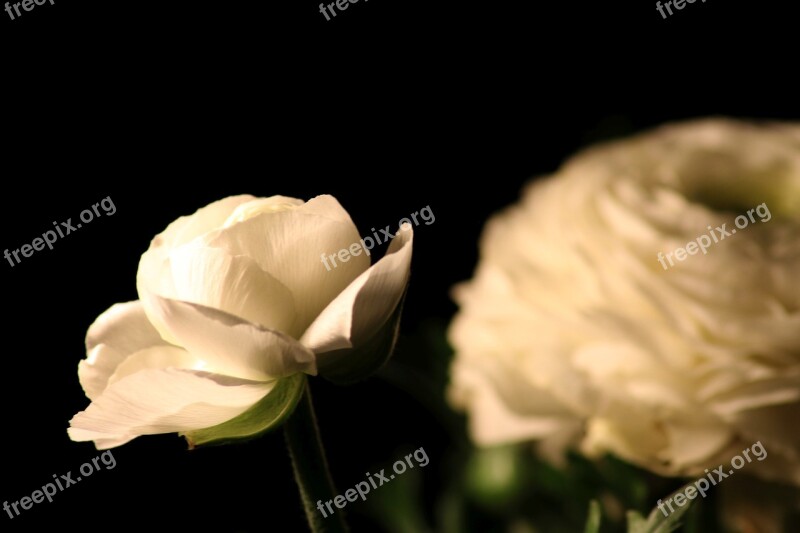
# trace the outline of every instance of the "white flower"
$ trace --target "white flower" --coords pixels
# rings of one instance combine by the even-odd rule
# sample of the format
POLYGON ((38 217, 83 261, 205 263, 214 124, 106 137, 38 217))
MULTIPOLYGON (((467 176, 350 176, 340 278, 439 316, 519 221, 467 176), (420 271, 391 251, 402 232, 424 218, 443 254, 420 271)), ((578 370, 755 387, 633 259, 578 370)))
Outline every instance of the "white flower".
MULTIPOLYGON (((285 401, 286 394, 273 394, 279 386, 297 389, 297 381, 283 378, 321 372, 339 380, 358 379, 383 361, 357 350, 372 347, 392 325, 408 280, 413 235, 410 226, 399 232, 382 259, 373 266, 363 253, 329 271, 321 264, 320 255, 359 243, 359 234, 349 215, 332 196, 320 196, 306 202, 292 198, 237 196, 214 202, 190 216, 179 218, 153 239, 148 251, 142 256, 137 277, 138 301, 114 305, 97 319, 87 333, 87 359, 79 364, 79 378, 92 404, 72 419, 69 435, 75 441, 94 441, 99 450, 121 445, 140 435, 175 432, 191 435, 239 417, 259 418, 250 408, 285 401)), ((200 441, 248 435, 239 427, 196 438, 200 441)), ((287 405, 272 405, 277 417, 285 415, 287 405)), ((255 426, 269 422, 255 419, 255 426)))
POLYGON ((672 125, 629 139, 592 148, 570 160, 556 175, 529 185, 520 203, 489 220, 481 241, 481 260, 473 280, 456 288, 454 295, 461 308, 448 333, 457 353, 452 369, 451 402, 469 413, 471 435, 481 446, 536 439, 542 452, 553 456, 573 445, 590 455, 610 452, 663 475, 702 475, 704 469, 723 464, 758 440, 769 452, 769 459, 748 464, 744 469, 763 478, 788 480, 800 484, 800 298, 800 125, 758 125, 719 119, 672 125), (656 254, 670 252, 725 223, 730 231, 735 217, 763 203, 771 210, 771 219, 756 222, 665 271, 656 254))

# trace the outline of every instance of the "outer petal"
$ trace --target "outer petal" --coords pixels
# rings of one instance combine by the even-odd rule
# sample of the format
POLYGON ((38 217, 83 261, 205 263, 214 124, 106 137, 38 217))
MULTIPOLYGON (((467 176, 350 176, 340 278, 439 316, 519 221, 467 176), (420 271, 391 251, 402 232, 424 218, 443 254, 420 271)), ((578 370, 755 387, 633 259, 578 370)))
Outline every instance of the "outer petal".
POLYGON ((88 398, 94 399, 102 393, 111 377, 125 360, 138 352, 154 347, 164 347, 168 346, 148 320, 139 300, 115 305, 100 315, 90 327, 86 337, 87 359, 79 362, 79 379, 88 398))
POLYGON ((318 354, 344 348, 356 346, 370 339, 387 321, 392 315, 400 301, 408 282, 412 252, 413 232, 410 225, 404 225, 405 229, 397 234, 384 257, 350 284, 334 301, 330 303, 305 332, 301 339, 302 343, 318 354))
POLYGON ((219 310, 187 302, 178 301, 149 294, 144 294, 155 314, 168 329, 170 334, 191 353, 203 360, 206 365, 204 369, 229 376, 260 381, 286 376, 299 372, 316 374, 316 363, 314 354, 295 340, 283 333, 263 328, 238 317, 219 310))
POLYGON ((163 297, 190 302, 222 310, 263 327, 280 331, 290 331, 296 319, 293 296, 286 286, 264 271, 249 257, 242 255, 234 256, 221 249, 204 247, 199 244, 180 247, 170 253, 165 265, 168 269, 160 279, 159 290, 152 291, 163 297))
POLYGON ((274 383, 255 382, 219 375, 195 371, 170 368, 142 370, 113 383, 84 411, 78 414, 70 421, 69 436, 76 441, 94 441, 99 450, 121 445, 141 435, 187 431, 214 426, 237 416, 262 399, 273 387, 274 383))
MULTIPOLYGON (((147 287, 150 291, 169 296, 173 295, 167 260, 171 250, 188 243, 200 236, 222 226, 238 206, 245 204, 256 198, 250 195, 241 195, 228 197, 212 203, 198 210, 194 214, 181 217, 169 224, 165 230, 152 239, 150 246, 140 260, 137 272, 137 288, 142 299, 141 295, 143 288, 147 287)), ((167 341, 174 342, 166 333, 165 328, 154 320, 154 325, 167 341)))
MULTIPOLYGON (((179 218, 153 239, 147 252, 142 256, 137 273, 137 288, 140 294, 147 291, 166 297, 188 301, 219 308, 263 326, 279 329, 290 327, 294 320, 293 304, 288 289, 263 271, 245 256, 233 257, 218 250, 214 255, 202 251, 202 243, 198 238, 220 228, 233 225, 248 214, 248 206, 267 203, 279 208, 303 205, 301 200, 280 196, 258 199, 248 194, 226 198, 202 208, 192 215, 179 218)), ((166 340, 176 342, 145 302, 145 307, 154 325, 166 340)))
POLYGON ((349 215, 333 196, 327 195, 321 195, 307 202, 290 197, 276 196, 265 198, 257 198, 244 204, 239 205, 226 221, 223 227, 228 227, 232 225, 255 217, 265 213, 272 213, 297 209, 304 213, 321 216, 336 222, 352 222, 349 215))
POLYGON ((349 258, 345 263, 334 258, 328 260, 328 267, 322 262, 322 256, 332 255, 359 243, 360 237, 355 226, 347 213, 333 197, 325 195, 314 198, 301 206, 292 209, 264 213, 210 233, 202 239, 206 246, 223 249, 233 256, 244 255, 250 258, 263 270, 287 287, 294 296, 294 306, 297 313, 297 319, 289 334, 297 338, 329 303, 359 275, 369 267, 369 258, 363 253, 349 258))
POLYGON ((200 236, 222 226, 239 206, 257 199, 250 195, 239 195, 225 198, 214 202, 198 210, 192 215, 180 217, 169 225, 166 229, 152 240, 150 248, 160 248, 167 251, 187 243, 200 236))

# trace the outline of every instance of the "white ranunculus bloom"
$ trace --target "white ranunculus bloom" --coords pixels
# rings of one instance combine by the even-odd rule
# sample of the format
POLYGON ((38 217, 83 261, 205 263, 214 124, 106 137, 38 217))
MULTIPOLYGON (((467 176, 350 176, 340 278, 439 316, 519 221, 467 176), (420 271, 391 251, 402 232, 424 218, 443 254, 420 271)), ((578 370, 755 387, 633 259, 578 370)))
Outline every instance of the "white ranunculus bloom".
POLYGON ((397 234, 384 257, 370 267, 370 259, 363 252, 329 270, 319 261, 322 253, 333 253, 359 242, 359 234, 349 215, 332 196, 319 196, 307 202, 286 197, 257 198, 247 195, 224 198, 172 223, 152 241, 149 249, 141 258, 136 281, 140 300, 111 306, 87 331, 87 359, 79 364, 79 379, 92 404, 72 419, 69 435, 75 441, 94 441, 99 450, 121 445, 141 435, 174 432, 188 433, 228 422, 269 397, 282 378, 303 373, 314 375, 335 357, 338 366, 331 374, 345 378, 350 364, 360 368, 369 363, 345 360, 364 356, 357 349, 372 345, 399 312, 398 307, 408 281, 413 234, 409 225, 397 234))
POLYGON ((591 455, 609 452, 663 475, 703 475, 705 469, 725 463, 758 440, 769 452, 768 460, 750 462, 743 469, 764 478, 800 482, 800 157, 800 124, 755 124, 715 119, 666 126, 633 138, 594 147, 569 160, 554 176, 530 184, 519 203, 490 219, 481 240, 481 259, 473 279, 453 291, 460 308, 448 334, 456 350, 449 393, 452 404, 468 412, 472 437, 480 445, 535 440, 543 453, 554 455, 572 445, 591 455), (665 270, 657 259, 725 223, 729 232, 736 217, 764 203, 771 213, 713 245, 665 270))

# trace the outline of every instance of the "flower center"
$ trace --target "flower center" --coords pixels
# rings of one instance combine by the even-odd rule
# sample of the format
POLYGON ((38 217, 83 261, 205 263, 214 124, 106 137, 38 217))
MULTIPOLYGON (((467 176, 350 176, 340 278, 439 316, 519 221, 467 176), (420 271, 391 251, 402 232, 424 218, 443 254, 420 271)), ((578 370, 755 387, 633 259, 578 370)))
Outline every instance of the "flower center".
POLYGON ((739 213, 765 201, 774 216, 781 218, 800 218, 800 180, 787 165, 776 164, 757 172, 749 172, 745 175, 720 165, 727 172, 714 172, 713 167, 705 171, 709 173, 702 179, 692 176, 684 181, 682 187, 687 198, 717 211, 734 212, 739 213))

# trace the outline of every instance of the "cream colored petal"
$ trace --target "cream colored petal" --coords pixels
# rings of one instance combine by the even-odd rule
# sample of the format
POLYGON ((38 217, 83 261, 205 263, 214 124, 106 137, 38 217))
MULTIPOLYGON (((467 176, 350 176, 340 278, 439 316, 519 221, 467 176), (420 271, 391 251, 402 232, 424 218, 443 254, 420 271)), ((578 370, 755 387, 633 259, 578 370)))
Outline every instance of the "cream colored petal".
POLYGON ((219 310, 187 302, 182 302, 145 294, 158 318, 183 347, 206 363, 206 370, 243 379, 268 380, 301 372, 316 374, 316 360, 314 354, 295 340, 285 334, 258 326, 238 317, 219 310))
POLYGON ((413 232, 409 224, 406 230, 400 231, 391 244, 385 256, 356 279, 340 294, 326 308, 303 334, 301 342, 317 354, 342 348, 356 346, 368 340, 390 317, 399 303, 408 283, 413 243, 413 232))
POLYGON ((134 301, 114 305, 98 317, 88 330, 86 338, 87 358, 79 363, 79 379, 88 398, 94 399, 104 390, 110 378, 121 364, 132 355, 149 348, 168 346, 148 320, 140 301, 134 301))
POLYGON ((163 297, 190 302, 218 309, 263 327, 279 331, 291 331, 296 318, 293 296, 286 286, 264 271, 249 257, 242 255, 234 256, 221 249, 198 246, 183 246, 170 253, 168 259, 174 290, 167 294, 156 293, 163 297))
POLYGON ((207 428, 234 418, 263 398, 274 387, 273 383, 255 382, 208 373, 170 368, 164 369, 147 368, 126 376, 112 384, 83 411, 79 413, 70 421, 69 436, 74 441, 94 441, 99 450, 121 445, 141 435, 178 432, 207 428))
POLYGON ((360 242, 360 236, 349 216, 332 196, 319 196, 296 208, 261 214, 207 235, 203 240, 206 246, 221 249, 234 256, 244 255, 250 258, 264 271, 288 288, 294 298, 294 308, 298 316, 293 328, 286 333, 298 338, 326 306, 369 266, 369 257, 362 253, 356 256, 348 255, 347 261, 329 257, 360 242), (326 255, 327 267, 322 260, 326 255))

